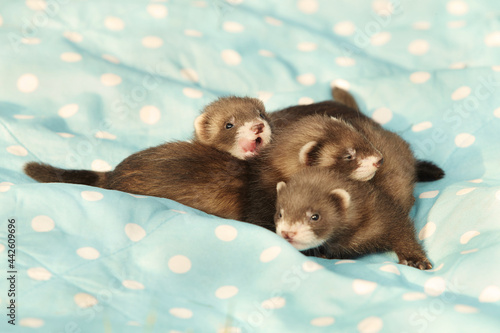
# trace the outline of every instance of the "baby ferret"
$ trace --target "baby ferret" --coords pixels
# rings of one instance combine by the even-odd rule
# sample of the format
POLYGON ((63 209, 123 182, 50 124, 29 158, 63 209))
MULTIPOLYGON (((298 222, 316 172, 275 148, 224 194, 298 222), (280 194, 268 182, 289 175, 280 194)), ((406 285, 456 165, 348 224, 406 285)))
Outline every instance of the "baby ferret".
POLYGON ((276 233, 285 239, 298 250, 331 259, 355 258, 364 254, 393 250, 398 255, 399 263, 425 270, 433 268, 422 247, 416 239, 414 225, 406 213, 387 195, 368 182, 353 181, 325 168, 311 167, 298 172, 287 182, 281 182, 277 184, 276 212, 274 217, 276 233))
POLYGON ((170 142, 138 152, 126 158, 114 170, 107 172, 99 172, 88 170, 66 170, 35 162, 25 164, 25 173, 39 182, 58 182, 82 184, 132 193, 167 198, 223 218, 241 219, 246 192, 248 164, 243 158, 254 156, 270 142, 271 132, 263 104, 260 100, 252 98, 229 97, 220 99, 206 107, 204 112, 195 122, 196 136, 194 142, 170 142))
POLYGON ((318 114, 301 118, 281 130, 273 131, 273 140, 261 153, 259 158, 250 161, 251 166, 249 177, 248 200, 245 206, 244 221, 256 224, 272 230, 276 198, 275 185, 281 181, 287 181, 296 173, 305 168, 312 166, 319 166, 331 169, 345 177, 357 180, 366 181, 372 178, 385 160, 382 155, 361 133, 348 123, 328 116, 318 114))

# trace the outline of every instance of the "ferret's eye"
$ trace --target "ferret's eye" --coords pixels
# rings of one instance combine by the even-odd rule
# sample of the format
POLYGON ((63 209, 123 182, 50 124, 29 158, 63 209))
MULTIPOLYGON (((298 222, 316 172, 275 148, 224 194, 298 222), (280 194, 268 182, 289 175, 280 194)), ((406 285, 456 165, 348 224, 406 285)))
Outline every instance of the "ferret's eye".
POLYGON ((318 214, 313 214, 310 218, 311 221, 318 221, 320 219, 320 215, 318 214))
POLYGON ((226 129, 230 129, 234 127, 235 126, 231 123, 226 123, 225 128, 226 129))
POLYGON ((354 155, 348 154, 344 156, 344 159, 347 160, 353 160, 354 157, 352 156, 354 155))
POLYGON ((278 219, 279 217, 281 220, 282 216, 282 214, 281 211, 278 215, 278 219))
POLYGON ((265 119, 265 117, 263 113, 259 112, 259 116, 263 119, 265 119))

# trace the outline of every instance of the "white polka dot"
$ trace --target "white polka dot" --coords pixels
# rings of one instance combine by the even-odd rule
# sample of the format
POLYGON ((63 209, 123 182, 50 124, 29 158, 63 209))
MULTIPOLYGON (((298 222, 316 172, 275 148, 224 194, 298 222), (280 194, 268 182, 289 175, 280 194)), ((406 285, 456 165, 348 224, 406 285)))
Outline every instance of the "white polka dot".
POLYGON ((194 82, 198 82, 199 81, 199 77, 197 72, 193 69, 189 68, 185 68, 180 71, 182 77, 187 80, 194 82))
POLYGON ((378 123, 381 124, 385 124, 389 122, 392 118, 393 116, 392 112, 389 108, 383 107, 376 109, 372 115, 372 119, 378 123))
POLYGON ((6 191, 10 190, 11 186, 15 185, 14 184, 9 182, 4 182, 0 183, 0 192, 8 192, 6 191))
POLYGON ((390 16, 393 12, 394 14, 394 5, 388 0, 376 0, 372 2, 372 7, 375 12, 376 13, 381 16, 390 16))
POLYGON ((123 286, 129 289, 136 290, 141 290, 145 289, 145 287, 142 283, 132 280, 124 280, 122 283, 123 286))
POLYGON ((482 291, 479 297, 479 301, 483 303, 492 303, 500 301, 500 288, 495 285, 491 285, 482 290, 482 291))
POLYGON ((470 95, 471 91, 471 88, 467 86, 462 86, 454 91, 451 96, 452 100, 456 101, 459 100, 463 99, 470 95))
POLYGON ((333 27, 333 31, 337 34, 343 36, 349 36, 353 35, 356 30, 356 27, 353 22, 349 21, 343 21, 338 23, 333 27))
POLYGON ((103 160, 99 159, 95 159, 91 164, 91 168, 93 171, 104 172, 111 171, 112 169, 111 165, 107 162, 103 160))
POLYGON ((18 90, 24 93, 29 93, 33 92, 37 89, 39 85, 39 81, 37 77, 33 74, 24 74, 18 78, 17 82, 17 86, 18 90))
POLYGON ((227 2, 233 5, 238 5, 244 2, 242 1, 244 0, 226 0, 227 2))
POLYGON ((84 259, 90 260, 94 260, 100 257, 100 254, 98 250, 92 247, 84 247, 77 249, 76 254, 77 252, 77 255, 84 259))
POLYGON ((229 21, 223 23, 223 29, 228 32, 233 33, 239 33, 245 30, 245 27, 241 24, 237 22, 233 22, 229 21))
POLYGON ((403 294, 403 300, 410 301, 422 300, 427 298, 427 295, 423 293, 419 292, 411 292, 403 294))
POLYGON ((342 264, 357 263, 356 262, 355 260, 340 260, 336 262, 335 261, 335 265, 342 264))
POLYGON ((19 320, 19 325, 24 327, 37 328, 41 327, 44 325, 44 321, 42 319, 34 318, 23 318, 19 320))
POLYGON ((437 276, 429 279, 425 282, 424 287, 425 293, 430 296, 438 296, 442 294, 446 289, 446 281, 441 277, 437 277, 437 276))
POLYGON ((419 195, 419 198, 423 199, 432 198, 436 197, 439 193, 439 190, 434 190, 436 191, 430 191, 424 192, 419 195))
POLYGON ((421 84, 426 82, 430 79, 431 75, 430 73, 426 72, 415 72, 411 74, 410 77, 411 82, 418 84, 421 84))
POLYGON ((375 333, 379 332, 382 328, 383 327, 383 323, 382 319, 378 317, 373 316, 364 319, 357 325, 358 331, 361 333, 375 333))
POLYGON ((310 324, 313 326, 323 327, 332 325, 334 322, 335 321, 333 317, 319 317, 312 320, 311 320, 310 324))
POLYGON ((49 217, 44 215, 39 215, 32 219, 31 225, 34 230, 38 232, 46 232, 50 231, 54 229, 55 225, 54 221, 49 217))
POLYGON ((496 47, 500 46, 500 31, 496 31, 496 32, 491 33, 486 36, 484 41, 487 46, 492 47, 496 47))
POLYGON ((156 107, 151 105, 147 105, 143 107, 142 107, 140 111, 140 117, 141 121, 147 124, 151 125, 155 124, 159 121, 161 117, 161 113, 159 109, 156 107))
POLYGON ((272 51, 264 50, 259 50, 259 55, 266 57, 274 57, 274 53, 270 52, 272 51))
POLYGON ((411 42, 408 47, 408 51, 412 54, 417 55, 422 55, 428 52, 430 47, 429 43, 425 40, 416 40, 411 42))
POLYGON ((478 252, 479 249, 476 248, 476 249, 467 250, 463 251, 462 251, 459 253, 463 255, 468 254, 478 252))
POLYGON ((122 78, 119 76, 115 74, 111 73, 102 74, 100 79, 102 84, 106 86, 115 86, 121 83, 122 82, 122 78))
POLYGON ((201 37, 203 36, 202 32, 201 32, 197 30, 191 29, 187 29, 183 31, 186 36, 195 37, 201 37))
POLYGON ((336 64, 340 66, 345 67, 354 66, 356 62, 355 59, 348 57, 337 57, 335 60, 336 64))
POLYGON ((467 67, 466 63, 462 62, 456 62, 458 63, 454 63, 449 66, 450 69, 463 69, 467 67))
POLYGON ((500 191, 497 191, 495 195, 496 199, 499 200, 500 200, 500 191))
POLYGON ((142 239, 146 236, 146 232, 142 227, 137 224, 133 223, 128 223, 125 227, 125 232, 127 236, 131 241, 136 242, 140 241, 142 239))
POLYGON ((153 17, 156 18, 165 18, 168 14, 168 9, 164 5, 158 4, 151 4, 146 7, 147 12, 153 17))
POLYGON ((192 266, 190 259, 185 256, 181 255, 176 255, 171 258, 168 262, 168 266, 171 271, 178 274, 182 274, 188 272, 191 268, 191 264, 192 266))
POLYGON ((147 48, 150 48, 155 49, 160 47, 163 45, 163 41, 160 37, 152 36, 147 36, 142 39, 142 45, 147 48))
POLYGON ((62 53, 60 57, 61 59, 62 60, 66 62, 77 62, 82 60, 82 56, 80 54, 72 52, 64 52, 66 53, 62 53))
POLYGON ((309 105, 314 103, 314 100, 312 98, 308 97, 301 97, 298 102, 299 105, 309 105))
POLYGON ((188 319, 192 317, 193 315, 192 311, 188 309, 184 308, 173 308, 169 310, 169 312, 170 314, 178 318, 184 319, 188 319))
POLYGON ((237 237, 238 233, 236 228, 232 226, 228 225, 219 225, 215 230, 215 234, 217 238, 223 241, 228 242, 232 241, 237 237))
POLYGON ((110 30, 115 31, 119 31, 124 29, 125 25, 122 19, 121 19, 117 17, 106 17, 105 21, 104 22, 105 26, 110 30))
POLYGON ((297 45, 297 49, 304 52, 309 52, 313 51, 317 49, 317 44, 313 42, 302 42, 298 44, 297 45))
POLYGON ((220 299, 226 299, 234 297, 238 292, 238 288, 234 286, 225 286, 218 288, 215 293, 215 296, 220 299))
POLYGON ((314 13, 318 11, 319 4, 318 4, 317 0, 299 0, 297 4, 299 10, 306 14, 310 14, 314 13))
POLYGON ((421 230, 419 233, 419 239, 422 240, 426 239, 432 236, 436 230, 437 228, 436 224, 433 222, 428 222, 421 230))
POLYGON ((11 154, 18 156, 26 156, 28 155, 28 151, 23 147, 18 145, 14 145, 6 148, 7 152, 8 152, 11 154))
POLYGON ((183 94, 188 97, 191 98, 195 99, 200 98, 203 96, 203 92, 199 90, 187 87, 185 88, 183 88, 183 94))
POLYGON ((97 299, 93 296, 85 293, 79 293, 74 296, 74 302, 81 308, 88 308, 93 306, 97 304, 98 303, 97 299))
POLYGON ((484 181, 481 179, 473 179, 475 180, 470 180, 467 182, 476 183, 481 183, 484 181))
POLYGON ((310 73, 305 73, 307 74, 303 74, 296 77, 297 80, 300 84, 308 86, 316 83, 316 78, 314 74, 310 73))
POLYGON ((457 147, 464 148, 471 146, 475 141, 475 137, 472 135, 468 133, 461 133, 455 137, 455 143, 457 147))
POLYGON ((369 294, 373 292, 377 286, 377 283, 360 279, 355 279, 352 284, 352 287, 355 293, 359 295, 364 295, 369 294))
POLYGON ((392 273, 398 275, 400 275, 400 271, 398 269, 395 265, 390 264, 388 265, 387 265, 380 267, 380 270, 386 272, 392 273))
POLYGON ((466 314, 475 313, 480 312, 478 311, 480 310, 475 307, 470 306, 461 304, 458 304, 454 306, 455 311, 466 314))
POLYGON ((431 27, 431 23, 427 21, 420 21, 413 23, 413 28, 416 30, 427 30, 431 27))
POLYGON ((208 5, 205 1, 201 1, 200 0, 196 1, 193 1, 192 4, 196 7, 200 8, 204 8, 208 6, 208 5))
POLYGON ((273 96, 273 94, 272 92, 262 91, 258 91, 257 93, 258 99, 265 103, 266 102, 273 96))
POLYGON ((386 44, 391 40, 392 36, 389 32, 379 32, 381 33, 374 34, 370 39, 371 44, 375 46, 381 46, 386 44))
POLYGON ((280 26, 284 23, 282 21, 272 17, 267 16, 266 18, 265 16, 265 21, 269 24, 275 26, 280 26))
POLYGON ((500 70, 500 65, 495 65, 491 67, 493 71, 499 72, 500 70))
POLYGON ((68 118, 72 116, 78 112, 79 108, 80 107, 76 104, 67 104, 59 109, 58 114, 60 117, 64 118, 68 118))
MULTIPOLYGON (((0 244, 0 253, 4 251, 5 247, 3 244, 0 244)), ((0 302, 1 304, 1 299, 0 302)))
POLYGON ((130 321, 126 323, 128 324, 126 325, 131 326, 136 326, 140 327, 142 325, 138 322, 134 321, 130 321))
POLYGON ((412 126, 412 131, 417 132, 423 131, 427 129, 432 128, 433 125, 432 124, 430 121, 426 121, 412 126))
POLYGON ((493 112, 495 117, 500 118, 500 108, 498 108, 493 111, 495 112, 493 112))
POLYGON ((46 269, 42 267, 34 267, 36 268, 31 268, 27 270, 27 273, 29 277, 35 280, 44 281, 48 280, 51 278, 52 274, 46 269))
POLYGON ((260 261, 266 263, 271 261, 275 259, 281 252, 281 247, 277 246, 272 246, 263 251, 262 252, 260 256, 260 261))
POLYGON ((60 136, 66 138, 71 138, 75 136, 75 135, 69 133, 65 133, 61 132, 60 133, 56 133, 60 136))
POLYGON ((331 88, 337 87, 347 91, 350 89, 350 84, 347 80, 341 79, 336 79, 330 82, 330 84, 331 88))
POLYGON ((284 307, 286 303, 286 300, 282 297, 274 297, 264 301, 261 303, 261 307, 265 309, 278 309, 284 307))
POLYGON ((0 14, 0 26, 4 25, 3 24, 3 18, 0 14))
POLYGON ((105 139, 114 140, 118 137, 117 136, 108 132, 104 131, 98 131, 95 133, 95 137, 101 139, 105 139))
POLYGON ((112 63, 118 64, 119 62, 120 64, 120 60, 116 57, 112 55, 106 54, 104 54, 103 53, 102 58, 112 63))
POLYGON ((457 192, 456 195, 461 196, 469 193, 475 190, 477 188, 464 188, 466 189, 462 189, 457 192))
POLYGON ((442 262, 440 265, 435 268, 431 270, 428 270, 428 272, 436 272, 441 270, 444 266, 444 265, 442 262))
POLYGON ((102 199, 103 199, 104 195, 102 193, 94 191, 83 191, 81 192, 81 196, 84 200, 91 201, 98 201, 102 199))
POLYGON ((40 11, 45 10, 47 6, 47 3, 43 0, 26 0, 26 4, 30 9, 40 11))
POLYGON ((467 22, 465 21, 451 21, 447 23, 447 26, 452 29, 462 28, 462 27, 466 26, 467 22))
POLYGON ((454 0, 448 2, 446 7, 448 12, 453 15, 463 15, 467 13, 469 9, 467 4, 465 1, 459 0, 454 0))
POLYGON ((229 50, 223 50, 221 53, 222 60, 228 65, 232 66, 237 65, 241 63, 242 59, 241 55, 237 52, 233 50, 227 49, 229 50))
POLYGON ((302 264, 302 269, 306 272, 313 272, 324 268, 323 266, 313 261, 307 261, 302 264))
POLYGON ((83 40, 83 36, 80 34, 76 32, 73 32, 67 31, 63 33, 64 37, 73 42, 78 43, 82 41, 83 40))
POLYGON ((41 43, 41 40, 38 38, 30 37, 26 37, 28 38, 22 38, 21 41, 23 44, 28 45, 37 45, 41 43))
POLYGON ((36 117, 33 115, 29 115, 17 114, 13 116, 14 118, 24 120, 30 119, 34 119, 36 117))

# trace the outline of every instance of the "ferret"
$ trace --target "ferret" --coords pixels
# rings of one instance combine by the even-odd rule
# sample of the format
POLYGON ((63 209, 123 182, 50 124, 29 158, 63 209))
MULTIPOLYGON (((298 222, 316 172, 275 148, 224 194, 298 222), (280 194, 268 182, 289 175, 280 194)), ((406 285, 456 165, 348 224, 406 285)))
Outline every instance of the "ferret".
MULTIPOLYGON (((392 197, 405 211, 409 212, 414 203, 413 189, 416 181, 427 181, 441 179, 444 175, 444 171, 429 161, 417 161, 414 156, 408 143, 395 133, 385 130, 382 126, 360 112, 356 102, 349 93, 338 88, 333 88, 333 96, 346 104, 332 101, 328 101, 307 105, 294 106, 270 114, 271 121, 275 131, 293 133, 292 129, 295 122, 300 120, 309 115, 320 114, 335 117, 351 125, 363 135, 378 149, 383 156, 384 165, 377 172, 371 181, 388 195, 392 197)), ((290 137, 296 135, 291 133, 290 137)))
POLYGON ((405 212, 387 195, 369 182, 361 182, 348 179, 329 169, 320 167, 311 167, 294 174, 288 182, 278 182, 277 187, 276 211, 274 217, 276 233, 297 249, 306 253, 332 259, 356 258, 364 254, 393 250, 398 255, 399 263, 424 270, 433 268, 424 251, 415 236, 416 232, 413 223, 405 212))
POLYGON ((67 170, 36 162, 26 163, 24 170, 27 175, 40 182, 59 182, 81 184, 122 191, 137 194, 167 198, 220 217, 241 220, 247 191, 248 160, 258 154, 260 150, 267 146, 271 139, 271 131, 263 103, 257 99, 249 98, 230 97, 219 99, 206 107, 205 112, 195 120, 195 139, 191 142, 170 142, 138 152, 126 158, 111 172, 99 172, 87 170, 67 170))
POLYGON ((267 147, 262 150, 259 158, 250 161, 251 168, 249 178, 248 201, 245 206, 244 221, 262 226, 268 229, 273 230, 273 218, 275 210, 276 194, 275 188, 277 183, 281 181, 287 181, 296 173, 307 167, 319 166, 331 169, 345 177, 360 181, 367 181, 376 175, 384 162, 385 158, 362 134, 351 125, 344 121, 333 117, 318 114, 301 118, 278 131, 273 131, 273 140, 267 147))

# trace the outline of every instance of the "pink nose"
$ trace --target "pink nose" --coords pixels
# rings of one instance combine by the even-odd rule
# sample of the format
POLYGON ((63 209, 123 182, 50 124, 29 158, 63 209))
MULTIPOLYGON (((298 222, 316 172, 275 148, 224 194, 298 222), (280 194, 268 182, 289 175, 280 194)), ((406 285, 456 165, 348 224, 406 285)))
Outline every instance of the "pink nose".
POLYGON ((378 168, 383 164, 384 160, 383 158, 379 158, 381 159, 379 160, 375 163, 373 163, 373 167, 374 165, 377 169, 378 168))
POLYGON ((264 126, 264 124, 263 123, 259 123, 255 125, 254 124, 251 128, 251 131, 255 133, 255 134, 259 134, 263 132, 264 126))
POLYGON ((281 231, 282 237, 287 240, 291 240, 297 233, 298 232, 285 231, 281 231))

